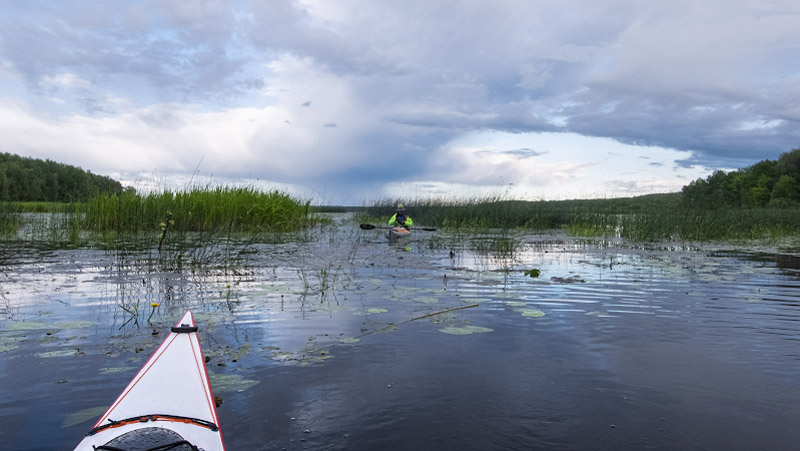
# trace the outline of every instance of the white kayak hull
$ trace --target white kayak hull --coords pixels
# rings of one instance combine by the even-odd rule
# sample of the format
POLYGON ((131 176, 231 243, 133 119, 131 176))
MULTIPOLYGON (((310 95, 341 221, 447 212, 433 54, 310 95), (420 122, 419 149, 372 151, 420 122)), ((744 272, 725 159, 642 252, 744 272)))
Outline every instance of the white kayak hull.
POLYGON ((184 440, 205 451, 221 451, 225 449, 219 426, 215 403, 208 377, 195 323, 191 312, 187 311, 168 336, 116 400, 74 450, 79 451, 91 451, 103 445, 120 448, 117 444, 126 442, 156 440, 152 437, 168 437, 178 435, 184 440))

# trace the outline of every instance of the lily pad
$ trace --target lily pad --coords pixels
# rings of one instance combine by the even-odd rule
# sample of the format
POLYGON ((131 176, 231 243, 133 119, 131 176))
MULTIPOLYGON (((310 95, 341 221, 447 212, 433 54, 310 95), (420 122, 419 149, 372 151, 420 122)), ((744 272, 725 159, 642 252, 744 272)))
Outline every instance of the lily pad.
POLYGON ((5 330, 12 331, 24 331, 37 330, 44 329, 50 327, 46 324, 41 322, 29 321, 24 321, 20 322, 7 322, 5 325, 5 330))
POLYGON ((250 353, 251 349, 251 345, 249 343, 245 343, 238 349, 230 352, 230 358, 235 361, 240 359, 250 353))
POLYGON ((104 406, 100 407, 95 407, 82 410, 66 416, 62 424, 62 428, 74 426, 97 418, 106 412, 109 406, 104 406))
POLYGON ((545 316, 545 313, 540 310, 534 309, 523 309, 519 311, 521 312, 522 316, 532 318, 539 318, 545 316))
POLYGON ((467 335, 475 333, 484 333, 493 332, 493 329, 484 327, 476 326, 470 326, 456 327, 446 327, 442 329, 439 329, 440 332, 448 334, 457 335, 467 335))
POLYGON ((134 367, 108 367, 104 368, 101 368, 98 370, 99 374, 104 375, 113 374, 123 372, 131 371, 137 369, 134 367))
POLYGON ((14 350, 19 348, 19 345, 17 344, 18 338, 11 336, 0 336, 0 352, 6 352, 14 350))
POLYGON ((51 358, 68 357, 77 355, 77 351, 74 349, 63 349, 65 350, 46 351, 48 352, 37 353, 36 355, 41 358, 51 358))
POLYGON ((8 343, 4 344, 0 344, 0 353, 7 352, 14 350, 19 348, 19 345, 11 343, 8 343))
POLYGON ((524 270, 524 274, 532 278, 537 278, 540 276, 541 272, 539 269, 535 268, 534 269, 528 270, 524 270))
POLYGON ((242 392, 260 383, 260 381, 256 380, 245 379, 243 376, 235 374, 217 374, 209 371, 210 382, 214 393, 235 392, 242 392))
POLYGON ((361 339, 352 337, 350 338, 344 338, 339 340, 340 343, 345 344, 352 344, 360 342, 360 340, 361 339))
POLYGON ((431 304, 438 303, 438 298, 430 296, 419 296, 414 298, 414 301, 426 304, 431 304))
POLYGON ((294 354, 290 352, 284 351, 275 351, 277 352, 273 352, 269 358, 276 361, 285 361, 291 359, 294 354))
POLYGON ((388 310, 380 308, 370 308, 366 311, 371 314, 376 314, 387 313, 388 311, 388 310))
POLYGON ((322 363, 329 359, 331 359, 333 356, 329 354, 325 354, 323 355, 307 356, 301 359, 298 364, 303 367, 311 365, 315 363, 322 363))

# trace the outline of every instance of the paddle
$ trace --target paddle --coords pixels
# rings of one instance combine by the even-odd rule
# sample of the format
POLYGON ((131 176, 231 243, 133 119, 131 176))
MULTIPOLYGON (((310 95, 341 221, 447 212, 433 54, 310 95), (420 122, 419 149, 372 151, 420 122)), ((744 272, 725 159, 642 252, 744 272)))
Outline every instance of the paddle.
MULTIPOLYGON (((391 226, 377 226, 369 224, 360 224, 360 228, 364 230, 381 229, 392 229, 395 227, 391 226)), ((436 228, 418 227, 413 227, 413 230, 434 231, 438 230, 436 228)))

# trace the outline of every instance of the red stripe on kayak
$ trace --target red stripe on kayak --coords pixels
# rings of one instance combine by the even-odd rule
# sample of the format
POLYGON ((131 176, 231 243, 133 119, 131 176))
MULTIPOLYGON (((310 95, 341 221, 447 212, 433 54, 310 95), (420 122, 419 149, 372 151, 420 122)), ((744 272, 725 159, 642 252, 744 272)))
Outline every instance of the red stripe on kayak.
POLYGON ((178 335, 179 334, 171 333, 148 360, 143 367, 143 369, 118 397, 117 399, 101 418, 98 421, 94 426, 97 427, 107 420, 108 416, 112 410, 118 406, 119 404, 127 395, 139 382, 152 367, 151 361, 153 365, 163 354, 162 348, 164 350, 175 341, 178 335))
POLYGON ((219 424, 217 411, 215 402, 203 354, 201 345, 197 333, 194 333, 190 342, 195 353, 199 354, 199 358, 195 358, 196 365, 199 365, 198 372, 203 375, 203 380, 207 397, 207 402, 215 424, 216 424, 219 430, 217 432, 220 438, 223 449, 225 448, 224 441, 219 424), (195 352, 194 348, 195 342, 197 348, 195 352))

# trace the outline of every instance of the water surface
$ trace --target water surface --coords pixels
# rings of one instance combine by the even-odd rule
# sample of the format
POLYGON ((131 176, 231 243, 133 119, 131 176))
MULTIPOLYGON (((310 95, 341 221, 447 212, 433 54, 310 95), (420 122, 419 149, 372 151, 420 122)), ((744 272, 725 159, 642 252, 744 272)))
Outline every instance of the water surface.
POLYGON ((513 253, 491 252, 492 236, 452 237, 440 232, 416 232, 411 239, 390 244, 379 230, 364 231, 343 223, 314 232, 311 240, 246 246, 244 254, 233 247, 211 246, 207 254, 238 254, 236 264, 223 264, 213 256, 202 264, 177 266, 151 252, 130 251, 6 249, 0 259, 0 376, 5 383, 0 406, 0 435, 7 450, 72 449, 160 343, 171 325, 189 308, 195 313, 215 393, 224 400, 218 411, 228 449, 402 450, 501 449, 794 449, 800 438, 800 261, 793 252, 763 252, 674 245, 633 246, 622 242, 589 242, 556 235, 523 236, 513 253), (525 275, 538 268, 539 278, 525 275))

